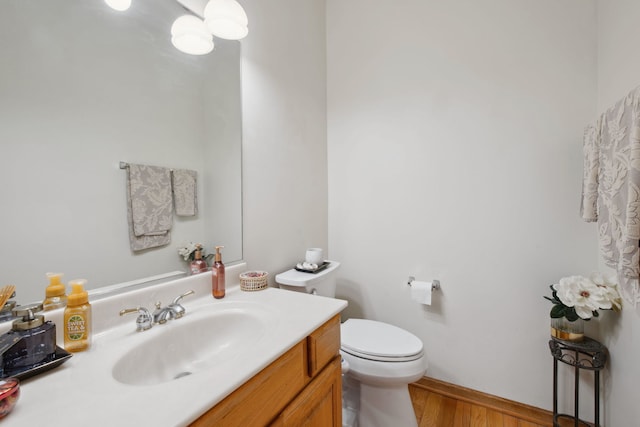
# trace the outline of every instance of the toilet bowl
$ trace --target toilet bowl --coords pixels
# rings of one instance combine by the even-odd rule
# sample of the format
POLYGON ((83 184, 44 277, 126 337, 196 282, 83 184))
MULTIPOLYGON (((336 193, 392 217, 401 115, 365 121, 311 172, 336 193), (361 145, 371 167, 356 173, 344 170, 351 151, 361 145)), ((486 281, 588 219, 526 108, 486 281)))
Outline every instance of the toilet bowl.
MULTIPOLYGON (((422 378, 426 372, 427 364, 422 341, 414 335, 403 329, 383 322, 363 319, 349 319, 341 325, 341 353, 343 360, 343 427, 386 427, 391 426, 418 427, 408 390, 408 384, 422 378)), ((340 264, 330 260, 329 266, 324 270, 315 274, 302 272, 293 269, 276 275, 275 279, 281 288, 301 292, 311 293, 328 297, 335 297, 335 272, 340 264)))
POLYGON ((357 425, 365 427, 370 426, 418 426, 408 390, 408 384, 418 380, 426 373, 427 364, 422 341, 412 334, 398 327, 377 321, 361 319, 349 319, 341 325, 341 355, 350 367, 343 387, 344 401, 353 406, 353 402, 359 403, 357 425))

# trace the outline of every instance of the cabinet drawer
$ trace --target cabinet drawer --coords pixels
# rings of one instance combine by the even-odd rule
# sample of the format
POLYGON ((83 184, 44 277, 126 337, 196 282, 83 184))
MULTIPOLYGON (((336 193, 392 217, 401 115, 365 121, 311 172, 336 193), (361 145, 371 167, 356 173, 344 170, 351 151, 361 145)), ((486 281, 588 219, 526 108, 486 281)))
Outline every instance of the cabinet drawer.
POLYGON ((339 353, 340 345, 340 316, 336 315, 307 337, 308 371, 308 376, 312 378, 339 353))

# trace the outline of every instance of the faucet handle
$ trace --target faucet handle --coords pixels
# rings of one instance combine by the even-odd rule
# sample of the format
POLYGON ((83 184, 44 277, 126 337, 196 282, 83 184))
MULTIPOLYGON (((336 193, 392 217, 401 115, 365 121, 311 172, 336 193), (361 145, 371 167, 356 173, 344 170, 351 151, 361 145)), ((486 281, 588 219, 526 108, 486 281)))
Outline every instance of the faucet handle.
POLYGON ((173 300, 172 304, 179 304, 180 300, 185 297, 191 295, 195 293, 195 291, 194 290, 190 290, 185 293, 177 297, 173 300))
POLYGON ((172 309, 175 315, 175 318, 180 318, 185 314, 186 310, 180 303, 181 299, 185 297, 191 295, 195 293, 194 290, 190 290, 185 293, 175 298, 171 304, 168 307, 172 309))
POLYGON ((140 313, 136 320, 136 331, 142 331, 150 329, 153 325, 153 317, 146 308, 142 307, 132 308, 124 309, 119 312, 120 316, 133 313, 140 313))

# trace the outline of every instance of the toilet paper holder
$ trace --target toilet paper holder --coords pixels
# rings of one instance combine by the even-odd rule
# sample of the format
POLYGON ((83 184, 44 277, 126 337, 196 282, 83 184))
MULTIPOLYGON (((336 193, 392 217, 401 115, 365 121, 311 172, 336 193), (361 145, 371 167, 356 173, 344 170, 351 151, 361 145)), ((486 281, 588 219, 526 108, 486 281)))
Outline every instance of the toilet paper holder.
MULTIPOLYGON (((432 285, 431 291, 437 290, 440 290, 440 281, 435 279, 431 281, 432 285)), ((416 279, 415 278, 414 276, 409 276, 408 280, 407 285, 411 286, 412 282, 416 279)))

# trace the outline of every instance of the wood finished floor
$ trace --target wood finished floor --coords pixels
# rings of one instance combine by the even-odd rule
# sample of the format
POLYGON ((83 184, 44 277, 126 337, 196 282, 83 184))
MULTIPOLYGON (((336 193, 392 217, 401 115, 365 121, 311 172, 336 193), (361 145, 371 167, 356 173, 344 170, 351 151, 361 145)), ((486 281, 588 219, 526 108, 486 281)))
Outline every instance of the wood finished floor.
MULTIPOLYGON (((414 386, 410 384, 409 389, 419 427, 551 427, 551 423, 547 424, 538 424, 519 419, 514 416, 505 414, 497 410, 485 407, 481 405, 465 402, 414 386)), ((564 420, 560 426, 573 426, 572 422, 564 420)))

